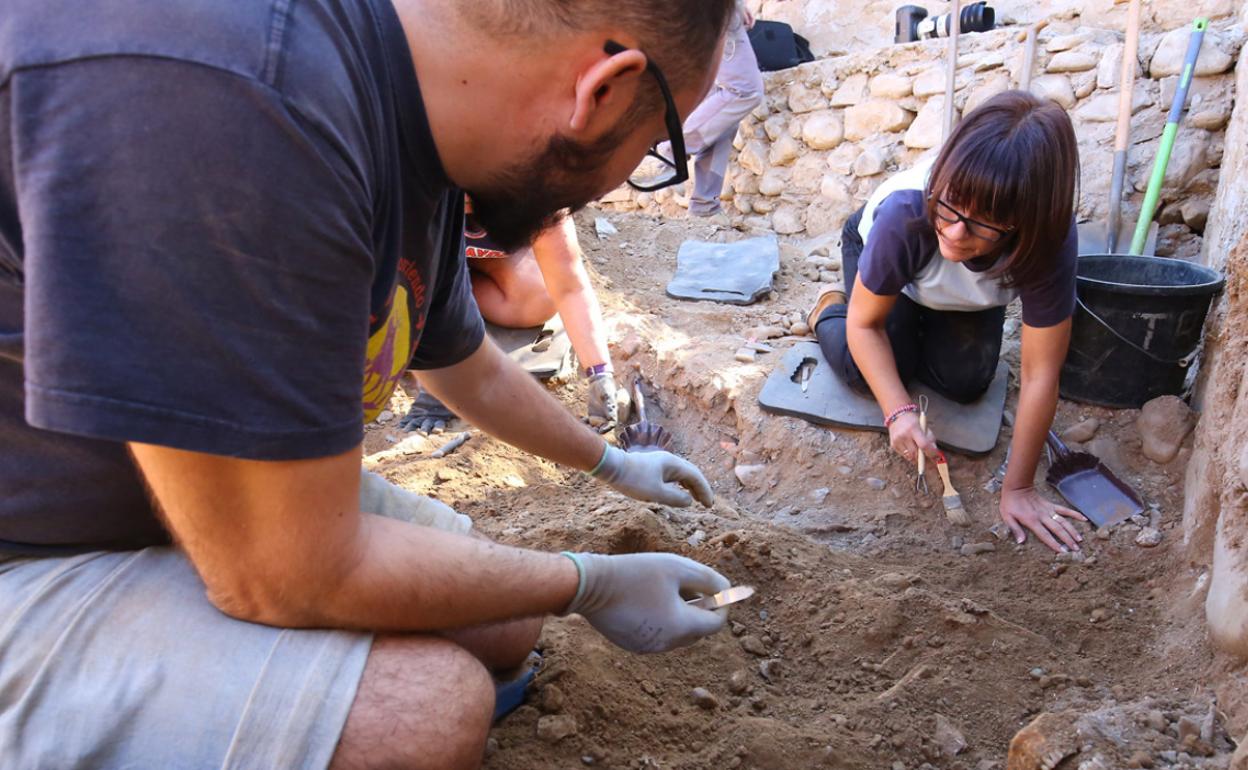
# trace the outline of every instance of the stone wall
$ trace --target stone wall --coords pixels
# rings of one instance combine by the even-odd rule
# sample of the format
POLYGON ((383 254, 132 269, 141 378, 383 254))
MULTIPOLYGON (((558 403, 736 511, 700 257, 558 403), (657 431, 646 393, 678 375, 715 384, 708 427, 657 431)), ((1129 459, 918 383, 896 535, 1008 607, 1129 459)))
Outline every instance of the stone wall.
MULTIPOLYGON (((1194 401, 1203 407, 1185 485, 1184 533, 1191 563, 1207 571, 1206 616, 1211 638, 1218 647, 1239 662, 1248 657, 1248 111, 1248 100, 1237 102, 1226 139, 1225 169, 1211 216, 1202 261, 1226 273, 1226 289, 1208 324, 1202 375, 1194 401)), ((1223 676, 1218 700, 1240 735, 1248 730, 1248 681, 1242 668, 1230 664, 1223 676)), ((1240 54, 1238 92, 1248 94, 1248 54, 1240 54)))
MULTIPOLYGON (((888 46, 894 39, 895 9, 906 4, 917 5, 936 15, 948 12, 948 3, 923 0, 906 0, 854 2, 850 0, 748 0, 749 7, 760 18, 787 22, 798 32, 810 40, 813 52, 821 58, 888 46)), ((997 25, 1021 25, 1054 18, 1071 21, 1090 27, 1123 30, 1127 11, 1127 3, 1110 0, 1046 0, 1041 3, 1028 0, 989 0, 989 5, 995 10, 997 25)), ((1148 0, 1142 4, 1141 23, 1146 33, 1163 31, 1189 23, 1198 15, 1214 20, 1225 20, 1241 12, 1242 0, 1148 0)))
MULTIPOLYGON (((940 142, 945 88, 946 41, 932 40, 827 58, 767 75, 765 100, 740 126, 724 193, 725 207, 739 227, 799 237, 837 233, 847 216, 891 173, 935 153, 940 142)), ((1103 221, 1107 214, 1123 35, 1057 19, 1040 34, 1031 90, 1061 104, 1070 112, 1080 144, 1082 189, 1079 220, 1103 221)), ((1197 254, 1225 149, 1224 129, 1231 111, 1234 75, 1231 71, 1245 32, 1229 19, 1207 32, 1180 133, 1166 174, 1158 253, 1192 258, 1197 254)), ((1124 221, 1135 221, 1149 176, 1187 42, 1189 24, 1140 36, 1124 221)), ((966 36, 961 47, 954 100, 959 116, 1002 90, 1018 87, 1024 51, 1018 28, 966 36)), ((602 199, 607 207, 677 216, 687 203, 678 188, 638 194, 624 187, 602 199)))

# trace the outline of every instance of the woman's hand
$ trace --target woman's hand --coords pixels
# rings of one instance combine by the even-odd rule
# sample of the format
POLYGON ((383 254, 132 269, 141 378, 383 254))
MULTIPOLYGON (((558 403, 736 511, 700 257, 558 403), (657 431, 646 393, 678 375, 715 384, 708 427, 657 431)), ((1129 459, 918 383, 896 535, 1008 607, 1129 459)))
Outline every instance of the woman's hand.
POLYGON ((922 451, 933 458, 939 453, 934 436, 930 430, 924 431, 920 426, 919 416, 913 412, 905 412, 896 417, 889 429, 890 444, 896 452, 909 462, 913 463, 917 460, 918 452, 922 451))
POLYGON ((1000 511, 1002 518, 1014 534, 1017 543, 1023 543, 1026 538, 1026 530, 1032 531, 1038 539, 1055 552, 1080 551, 1078 543, 1083 537, 1069 519, 1086 521, 1086 517, 1074 510, 1053 503, 1043 497, 1032 487, 1021 489, 1003 490, 1001 495, 1000 511))

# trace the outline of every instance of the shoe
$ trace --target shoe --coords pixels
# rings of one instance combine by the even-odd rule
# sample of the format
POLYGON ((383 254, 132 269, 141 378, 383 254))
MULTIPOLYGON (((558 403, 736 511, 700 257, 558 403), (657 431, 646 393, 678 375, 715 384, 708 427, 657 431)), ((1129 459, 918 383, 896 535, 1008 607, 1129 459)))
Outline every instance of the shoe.
POLYGON ((843 285, 839 283, 828 283, 821 287, 811 310, 807 316, 807 324, 813 334, 818 320, 825 309, 833 305, 842 304, 847 304, 847 299, 843 289, 843 285))
POLYGON ((493 721, 496 724, 506 716, 522 705, 526 697, 528 688, 532 683, 542 662, 542 654, 535 649, 518 668, 505 679, 495 678, 496 700, 493 721))

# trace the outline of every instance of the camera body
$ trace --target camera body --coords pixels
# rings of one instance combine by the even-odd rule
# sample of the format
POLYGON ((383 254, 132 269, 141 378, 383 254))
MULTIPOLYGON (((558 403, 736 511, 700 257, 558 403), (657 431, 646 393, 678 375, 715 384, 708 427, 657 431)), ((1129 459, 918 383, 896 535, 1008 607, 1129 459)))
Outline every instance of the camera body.
MULTIPOLYGON (((947 13, 936 16, 930 16, 927 10, 919 6, 907 5, 896 10, 895 43, 903 43, 926 39, 948 37, 951 33, 951 14, 947 13)), ((995 10, 983 2, 976 2, 962 8, 960 12, 960 32, 984 32, 995 28, 995 10)))

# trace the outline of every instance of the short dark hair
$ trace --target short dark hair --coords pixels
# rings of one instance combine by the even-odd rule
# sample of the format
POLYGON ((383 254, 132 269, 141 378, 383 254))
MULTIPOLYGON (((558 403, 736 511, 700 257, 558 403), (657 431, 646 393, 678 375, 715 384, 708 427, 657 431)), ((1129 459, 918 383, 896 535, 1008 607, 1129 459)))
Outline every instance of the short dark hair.
MULTIPOLYGON (((698 84, 715 65, 712 58, 736 8, 736 0, 458 0, 459 11, 486 31, 496 36, 529 37, 539 41, 549 38, 555 30, 581 31, 610 26, 624 30, 636 37, 636 45, 664 74, 672 88, 677 90, 698 84)), ((659 109, 661 104, 657 87, 649 83, 644 86, 647 112, 659 109)))
POLYGON ((997 253, 1006 258, 995 271, 1007 287, 1033 285, 1052 273, 1053 260, 1068 235, 1073 216, 1079 171, 1078 149, 1073 127, 1066 111, 1054 102, 1017 89, 996 95, 967 115, 952 133, 935 162, 927 186, 927 215, 934 228, 938 223, 934 206, 938 197, 971 216, 1014 228, 997 253))

